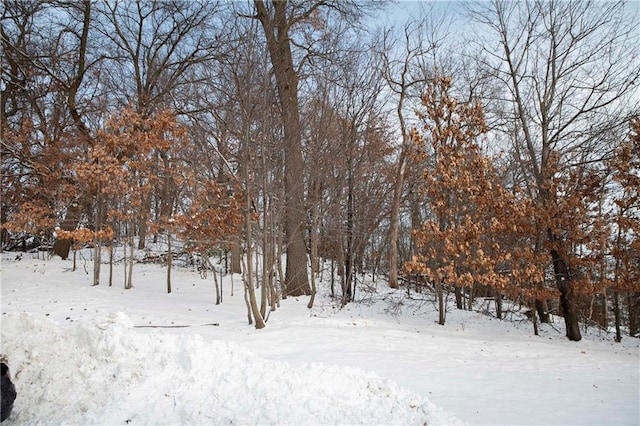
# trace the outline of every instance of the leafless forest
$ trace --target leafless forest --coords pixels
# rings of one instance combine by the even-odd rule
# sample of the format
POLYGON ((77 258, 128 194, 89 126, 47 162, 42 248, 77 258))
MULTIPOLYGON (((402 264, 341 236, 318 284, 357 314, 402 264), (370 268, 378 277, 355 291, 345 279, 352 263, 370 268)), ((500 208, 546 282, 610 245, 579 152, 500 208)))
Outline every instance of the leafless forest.
POLYGON ((554 314, 564 316, 568 340, 580 341, 582 325, 616 329, 617 339, 640 334, 640 20, 633 3, 588 1, 488 1, 454 4, 448 9, 426 3, 391 24, 381 18, 409 4, 350 0, 158 1, 4 0, 2 7, 2 83, 1 90, 2 170, 1 224, 3 250, 49 249, 70 258, 78 247, 92 246, 95 257, 110 261, 93 263, 93 285, 117 285, 103 269, 125 265, 127 289, 136 282, 134 263, 148 244, 159 243, 167 250, 156 260, 167 267, 167 292, 171 292, 171 265, 199 260, 201 269, 211 268, 209 258, 220 258, 227 271, 243 273, 250 322, 261 328, 282 297, 315 294, 319 259, 328 259, 338 276, 333 291, 342 306, 354 300, 362 273, 371 273, 394 288, 432 294, 439 305, 439 323, 446 323, 445 297, 453 296, 458 309, 471 309, 475 297, 494 298, 498 318, 504 299, 527 305, 534 325, 554 314))

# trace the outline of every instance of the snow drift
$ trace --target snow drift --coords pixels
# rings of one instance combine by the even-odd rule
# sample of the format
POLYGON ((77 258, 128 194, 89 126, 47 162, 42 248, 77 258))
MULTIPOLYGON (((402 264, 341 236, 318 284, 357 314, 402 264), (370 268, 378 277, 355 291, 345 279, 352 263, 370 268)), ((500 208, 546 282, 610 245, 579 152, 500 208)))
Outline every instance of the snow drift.
POLYGON ((300 366, 262 359, 235 344, 222 341, 206 341, 199 335, 170 334, 134 329, 131 321, 124 313, 115 313, 102 321, 87 325, 79 324, 62 327, 49 320, 36 319, 26 314, 4 315, 2 326, 2 352, 12 354, 11 364, 14 380, 19 379, 19 397, 10 423, 123 424, 452 424, 460 423, 456 418, 443 412, 423 397, 400 388, 391 381, 354 369, 316 364, 300 366))

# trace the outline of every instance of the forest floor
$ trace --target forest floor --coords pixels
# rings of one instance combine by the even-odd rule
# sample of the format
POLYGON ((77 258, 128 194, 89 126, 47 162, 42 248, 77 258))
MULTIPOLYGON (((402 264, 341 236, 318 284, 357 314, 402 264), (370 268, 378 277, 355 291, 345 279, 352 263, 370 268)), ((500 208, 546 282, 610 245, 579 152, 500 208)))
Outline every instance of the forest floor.
POLYGON ((202 278, 194 268, 175 268, 172 273, 172 294, 166 292, 166 268, 152 264, 135 264, 132 290, 123 290, 124 265, 115 265, 113 287, 107 286, 108 265, 102 265, 101 285, 91 286, 91 260, 79 259, 77 271, 72 271, 72 261, 26 254, 16 261, 16 253, 4 253, 1 268, 1 355, 7 358, 19 394, 9 424, 457 424, 640 425, 640 341, 628 337, 615 344, 612 334, 591 328, 580 343, 566 340, 561 320, 542 326, 540 336, 534 336, 531 324, 514 306, 503 321, 491 316, 492 304, 478 305, 476 311, 462 311, 450 306, 445 326, 438 325, 433 296, 389 289, 385 282, 360 276, 355 301, 340 309, 339 300, 331 297, 326 272, 313 308, 307 309, 308 297, 287 298, 268 316, 267 327, 259 331, 249 324, 240 275, 222 277, 223 303, 216 306, 213 277, 202 278))

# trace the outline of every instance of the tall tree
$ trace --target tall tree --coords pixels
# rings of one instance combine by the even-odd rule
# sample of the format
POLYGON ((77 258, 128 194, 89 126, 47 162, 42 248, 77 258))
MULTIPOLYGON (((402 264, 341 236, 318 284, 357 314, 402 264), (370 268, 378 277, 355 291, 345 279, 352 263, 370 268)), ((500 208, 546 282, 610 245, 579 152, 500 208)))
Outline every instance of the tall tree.
POLYGON ((322 46, 321 40, 330 35, 330 27, 334 21, 342 22, 346 19, 353 25, 357 25, 357 20, 369 5, 352 1, 322 0, 307 2, 297 0, 285 1, 276 1, 254 0, 255 13, 253 17, 259 20, 264 31, 267 47, 273 70, 282 120, 285 167, 285 212, 284 217, 287 253, 287 261, 285 282, 287 294, 297 295, 309 293, 309 286, 307 268, 306 219, 304 196, 304 167, 302 151, 299 92, 299 72, 304 65, 312 63, 314 57, 327 52, 318 51, 322 46), (294 52, 293 48, 297 46, 301 47, 294 52))
POLYGON ((291 45, 290 29, 296 22, 304 19, 320 6, 320 3, 315 3, 301 15, 286 16, 290 5, 289 1, 274 1, 270 3, 260 0, 255 0, 256 16, 263 28, 276 82, 279 103, 281 108, 284 134, 285 180, 285 198, 286 264, 285 286, 287 294, 296 296, 310 293, 307 269, 307 248, 305 240, 306 221, 304 195, 304 183, 300 116, 298 96, 298 77, 293 60, 291 45))
POLYGON ((380 52, 383 62, 383 75, 388 87, 396 97, 395 112, 398 120, 400 143, 396 168, 393 198, 390 210, 388 263, 389 261, 389 284, 391 288, 398 288, 398 267, 400 262, 398 257, 399 229, 400 216, 407 169, 407 163, 410 159, 411 135, 410 119, 407 115, 408 105, 412 104, 412 100, 419 99, 426 83, 431 76, 431 70, 436 67, 435 59, 437 50, 440 46, 445 34, 441 27, 442 21, 438 22, 427 20, 423 13, 421 18, 411 18, 404 26, 401 34, 394 38, 392 30, 384 33, 383 48, 380 52))
MULTIPOLYGON (((638 52, 638 24, 626 10, 624 2, 566 1, 540 1, 512 2, 496 0, 472 5, 472 15, 486 36, 476 38, 482 53, 482 66, 504 90, 504 113, 515 130, 512 141, 520 162, 530 182, 530 192, 541 211, 550 211, 562 202, 563 195, 553 183, 558 173, 567 176, 577 167, 603 158, 609 150, 602 135, 618 126, 624 125, 624 119, 633 109, 638 95, 637 82, 640 75, 638 52)), ((571 340, 580 340, 579 315, 575 292, 576 271, 571 262, 573 246, 563 225, 570 212, 558 210, 555 217, 546 216, 546 223, 540 223, 552 263, 566 327, 566 335, 571 340)))

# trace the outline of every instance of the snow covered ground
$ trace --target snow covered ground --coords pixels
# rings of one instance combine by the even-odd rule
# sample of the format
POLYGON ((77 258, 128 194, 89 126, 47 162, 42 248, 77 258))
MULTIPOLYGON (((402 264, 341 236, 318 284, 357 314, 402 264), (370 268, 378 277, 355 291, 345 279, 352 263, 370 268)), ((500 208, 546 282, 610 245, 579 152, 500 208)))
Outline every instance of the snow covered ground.
POLYGON ((135 265, 133 289, 123 290, 122 265, 117 266, 114 287, 107 287, 108 265, 103 265, 101 286, 93 287, 81 260, 77 271, 71 272, 72 262, 28 254, 15 261, 16 253, 3 253, 1 277, 1 354, 7 358, 18 393, 12 417, 5 424, 403 424, 560 424, 627 425, 640 424, 640 346, 637 339, 625 338, 621 344, 613 343, 612 336, 591 332, 580 343, 566 341, 560 320, 542 329, 541 336, 533 336, 530 322, 500 321, 476 312, 449 311, 445 327, 436 324, 437 315, 431 302, 388 289, 383 282, 358 287, 357 302, 342 309, 328 296, 327 283, 322 284, 313 310, 306 309, 308 298, 289 298, 269 317, 266 329, 256 330, 248 324, 240 277, 224 277, 224 302, 216 307, 212 277, 203 280, 193 269, 173 270, 173 293, 166 294, 165 269, 155 265, 135 265), (140 327, 153 325, 173 328, 140 327))

